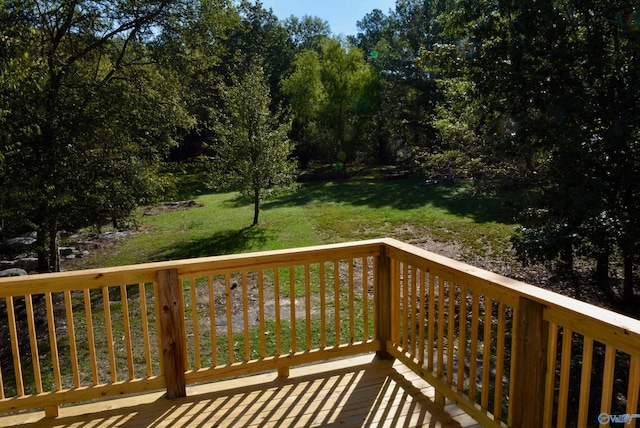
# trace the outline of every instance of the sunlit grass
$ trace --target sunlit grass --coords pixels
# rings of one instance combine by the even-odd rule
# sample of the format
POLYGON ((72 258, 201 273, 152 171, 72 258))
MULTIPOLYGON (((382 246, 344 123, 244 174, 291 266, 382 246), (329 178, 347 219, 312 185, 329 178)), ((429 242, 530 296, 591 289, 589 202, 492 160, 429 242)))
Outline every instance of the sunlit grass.
POLYGON ((411 179, 395 180, 352 179, 347 181, 303 184, 295 192, 263 202, 259 226, 249 227, 253 214, 253 203, 236 192, 200 194, 193 198, 201 207, 146 216, 140 211, 138 233, 108 254, 88 261, 92 266, 108 266, 288 248, 382 237, 393 237, 414 243, 429 240, 441 242, 455 242, 468 252, 481 256, 495 255, 509 247, 509 238, 514 228, 515 202, 516 195, 489 197, 475 194, 471 184, 465 183, 448 186, 422 186, 420 180, 411 179))

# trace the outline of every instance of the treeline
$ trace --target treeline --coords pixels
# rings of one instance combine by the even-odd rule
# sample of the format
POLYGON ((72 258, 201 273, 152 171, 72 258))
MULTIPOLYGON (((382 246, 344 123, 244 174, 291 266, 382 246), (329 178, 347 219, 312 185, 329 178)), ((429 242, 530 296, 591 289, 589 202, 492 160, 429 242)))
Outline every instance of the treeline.
POLYGON ((640 8, 634 0, 485 1, 459 0, 398 0, 392 11, 373 10, 358 22, 358 33, 342 38, 333 35, 328 23, 314 17, 278 17, 258 1, 201 0, 73 1, 7 0, 0 5, 1 36, 0 141, 0 214, 4 227, 29 227, 37 232, 41 271, 57 270, 56 240, 59 229, 126 218, 137 205, 152 201, 171 187, 171 176, 161 173, 166 160, 206 159, 210 166, 212 185, 232 184, 255 199, 257 220, 260 199, 292 181, 294 169, 305 169, 311 162, 399 164, 431 176, 472 176, 487 192, 511 187, 530 190, 531 198, 513 243, 523 262, 557 261, 570 272, 578 256, 595 260, 597 281, 610 295, 609 272, 620 263, 624 272, 623 297, 632 298, 639 255, 640 206, 640 8))

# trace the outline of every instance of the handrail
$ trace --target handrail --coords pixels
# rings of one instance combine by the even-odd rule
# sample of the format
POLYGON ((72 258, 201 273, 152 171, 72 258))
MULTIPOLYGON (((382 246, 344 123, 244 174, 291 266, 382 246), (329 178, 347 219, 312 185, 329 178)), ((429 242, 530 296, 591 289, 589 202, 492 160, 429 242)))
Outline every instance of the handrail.
MULTIPOLYGON (((396 335, 388 344, 391 354, 403 361, 435 386, 442 401, 446 395, 485 426, 552 427, 575 423, 579 426, 595 425, 600 418, 638 414, 640 387, 640 321, 602 308, 446 258, 398 241, 387 239, 385 243, 392 265, 396 335)), ((629 426, 635 426, 635 419, 630 419, 629 426)))
POLYGON ((289 366, 335 357, 374 351, 380 347, 374 332, 375 277, 376 257, 380 250, 380 241, 360 242, 138 265, 0 279, 0 323, 9 326, 8 332, 0 330, 0 353, 13 364, 0 368, 0 413, 43 406, 49 414, 56 415, 59 404, 165 388, 170 396, 184 395, 186 384, 277 368, 284 377, 289 366))
POLYGON ((0 413, 38 407, 55 417, 58 405, 116 395, 166 388, 168 397, 184 396, 186 384, 274 369, 286 377, 289 366, 376 350, 382 357, 397 357, 436 388, 436 402, 451 400, 485 426, 563 426, 572 421, 581 426, 596 424, 599 415, 637 414, 640 388, 640 321, 458 262, 390 238, 351 243, 70 272, 0 279, 0 327, 0 361, 12 361, 0 368, 0 413))

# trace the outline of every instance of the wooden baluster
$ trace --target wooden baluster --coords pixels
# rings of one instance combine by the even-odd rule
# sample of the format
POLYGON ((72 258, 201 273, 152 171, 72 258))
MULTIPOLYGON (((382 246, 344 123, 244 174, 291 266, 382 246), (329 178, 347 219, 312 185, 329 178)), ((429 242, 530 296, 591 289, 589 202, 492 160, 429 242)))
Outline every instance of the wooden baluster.
POLYGON ((334 274, 334 306, 335 328, 335 343, 334 345, 336 348, 340 346, 341 342, 341 330, 340 326, 341 320, 340 313, 341 309, 340 302, 340 270, 339 261, 334 261, 334 266, 333 270, 334 274))
POLYGON ((67 329, 69 338, 70 354, 73 375, 73 379, 75 388, 81 387, 77 354, 77 349, 73 314, 71 293, 68 289, 64 293, 67 324, 67 329))
POLYGON ((197 300, 197 288, 196 277, 189 278, 190 292, 191 316, 192 327, 193 331, 194 358, 195 362, 194 366, 197 371, 201 368, 201 357, 199 323, 199 318, 197 300))
MULTIPOLYGON (((437 340, 437 355, 436 370, 438 378, 442 380, 444 373, 444 347, 445 325, 445 287, 445 281, 441 273, 437 273, 438 291, 438 310, 437 331, 438 335, 437 340)), ((445 396, 441 393, 437 391, 434 398, 434 402, 440 405, 444 405, 445 401, 445 396)))
POLYGON ((556 365, 557 355, 557 344, 558 326, 554 323, 549 323, 548 330, 546 373, 544 396, 544 405, 543 426, 547 427, 551 427, 555 405, 556 365))
MULTIPOLYGON (((280 301, 280 288, 279 269, 277 266, 274 270, 274 287, 275 309, 276 327, 276 355, 278 356, 282 355, 282 329, 281 324, 280 301)), ((287 378, 289 375, 289 369, 288 365, 283 367, 278 367, 277 373, 279 378, 287 378)), ((322 333, 324 335, 324 329, 322 333)))
POLYGON ((363 342, 368 342, 370 338, 369 331, 369 307, 368 292, 369 294, 368 285, 368 267, 369 261, 367 257, 362 257, 362 281, 363 315, 363 322, 364 326, 363 331, 363 342))
POLYGON ((304 266, 304 275, 305 297, 305 316, 306 338, 306 343, 305 350, 309 352, 312 348, 312 335, 311 326, 312 322, 311 317, 311 287, 310 272, 310 268, 308 262, 304 266))
POLYGON ((409 292, 409 267, 407 262, 402 263, 402 268, 398 270, 398 274, 401 275, 402 287, 402 293, 400 301, 401 303, 401 310, 402 324, 401 328, 402 334, 400 343, 403 353, 405 353, 409 350, 410 342, 409 334, 410 328, 409 324, 410 314, 409 303, 410 299, 409 292))
POLYGON ((355 307, 354 282, 354 261, 355 260, 351 259, 348 261, 349 265, 348 273, 349 277, 348 279, 349 289, 349 327, 350 331, 349 338, 349 344, 352 345, 355 340, 355 321, 354 317, 355 307))
POLYGON ((489 408, 490 386, 491 358, 491 337, 492 315, 493 299, 489 296, 484 296, 484 308, 483 312, 484 322, 483 340, 482 373, 481 407, 485 409, 489 408))
POLYGON ((465 285, 462 285, 460 289, 459 310, 460 315, 459 317, 458 348, 458 368, 457 391, 462 393, 464 391, 465 379, 465 361, 467 345, 466 329, 467 325, 467 289, 465 285))
POLYGON ((209 296, 209 308, 210 324, 211 344, 212 360, 211 367, 215 367, 218 365, 217 346, 217 338, 215 306, 214 280, 214 276, 210 275, 208 278, 209 296))
MULTIPOLYGON (((601 413, 611 413, 612 400, 613 396, 613 389, 615 369, 616 350, 612 345, 607 345, 605 349, 605 358, 604 362, 602 386, 601 405, 600 409, 601 413)), ((609 424, 601 424, 602 427, 609 426, 609 424)))
POLYGON ((564 326, 562 337, 561 360, 559 391, 558 405, 557 426, 564 426, 566 425, 568 401, 570 368, 571 360, 572 331, 564 326))
POLYGON ((498 321, 497 328, 496 351, 495 385, 494 406, 494 416, 496 420, 500 420, 502 417, 503 382, 504 367, 505 347, 506 318, 505 309, 505 304, 502 302, 498 302, 498 321))
POLYGON ((147 310, 146 291, 145 284, 140 282, 139 286, 140 306, 141 318, 143 334, 145 355, 146 369, 146 376, 150 378, 153 374, 152 369, 151 353, 149 331, 147 310))
POLYGON ((435 274, 432 270, 428 270, 429 276, 428 293, 429 299, 427 317, 428 317, 427 324, 428 335, 427 346, 427 368, 432 372, 434 368, 434 358, 435 334, 435 319, 436 315, 435 304, 436 300, 435 289, 435 274))
MULTIPOLYGON (((640 384, 640 356, 633 355, 631 356, 628 382, 627 405, 626 412, 630 414, 635 414, 637 413, 640 390, 639 386, 640 384)), ((637 419, 635 418, 628 424, 628 428, 635 428, 637 419)))
POLYGON ((57 345, 57 338, 55 326, 55 320, 52 297, 52 293, 48 292, 45 295, 48 329, 51 354, 54 376, 54 380, 56 391, 60 391, 62 387, 61 373, 59 361, 59 355, 57 345))
POLYGON ((109 291, 108 287, 103 287, 102 290, 103 300, 103 304, 105 323, 105 329, 107 338, 106 343, 108 349, 109 359, 111 378, 111 382, 115 383, 117 380, 117 375, 115 354, 114 347, 114 340, 111 317, 110 300, 109 295, 109 291))
POLYGON ((258 292, 259 318, 260 340, 260 358, 266 358, 266 330, 265 319, 264 296, 264 274, 262 269, 258 271, 258 292))
POLYGON ((448 309, 447 324, 448 328, 447 335, 447 381, 449 385, 453 386, 454 368, 455 335, 455 314, 456 292, 456 286, 453 281, 449 281, 448 284, 449 293, 448 298, 448 309))
POLYGON ((8 322, 10 337, 13 360, 17 394, 19 396, 24 396, 25 394, 22 369, 19 349, 17 327, 13 297, 9 295, 6 299, 8 322))
POLYGON ((233 364, 235 359, 234 354, 233 324, 233 318, 232 320, 233 313, 232 306, 231 287, 231 283, 230 274, 226 273, 225 276, 226 298, 227 327, 228 356, 229 360, 229 364, 233 364))
POLYGON ((477 401, 476 393, 477 387, 477 363, 479 319, 479 296, 477 291, 472 291, 472 300, 471 321, 470 325, 471 333, 469 355, 470 366, 469 369, 469 396, 473 402, 477 401))
POLYGON ((418 322, 419 326, 418 349, 417 347, 419 365, 423 366, 425 362, 425 329, 426 307, 426 293, 427 281, 426 279, 427 271, 420 269, 419 292, 419 318, 418 322))
POLYGON ((297 351, 297 345, 296 306, 295 283, 295 273, 294 266, 289 266, 289 282, 290 304, 290 314, 291 336, 291 348, 290 352, 294 355, 297 351))
MULTIPOLYGON (((578 418, 578 426, 587 426, 588 411, 591 381, 591 376, 593 361, 593 354, 594 344, 593 339, 584 336, 583 343, 583 349, 581 367, 580 392, 578 418)), ((628 413, 635 413, 634 410, 628 413)))
POLYGON ((243 308, 243 327, 244 339, 245 361, 249 361, 251 358, 251 349, 249 325, 249 312, 248 293, 248 289, 247 272, 244 270, 241 274, 242 296, 243 308))
POLYGON ((418 309, 416 306, 420 301, 418 296, 417 287, 417 270, 416 266, 411 266, 411 288, 410 297, 411 309, 410 316, 410 355, 411 359, 414 359, 416 355, 418 347, 417 341, 417 319, 418 309))
POLYGON ((319 275, 320 281, 319 287, 320 297, 320 323, 321 345, 323 349, 327 347, 326 324, 326 287, 325 262, 321 262, 319 275))
POLYGON ((281 336, 281 325, 280 302, 280 287, 279 272, 279 268, 276 267, 274 270, 274 296, 275 318, 276 340, 276 355, 278 356, 282 355, 281 336))
POLYGON ((93 385, 99 385, 99 377, 97 367, 97 359, 95 345, 95 337, 93 329, 93 320, 91 302, 91 296, 90 289, 85 289, 83 292, 84 296, 84 300, 86 323, 88 345, 90 362, 92 374, 92 381, 93 385))
POLYGON ((131 335, 129 311, 128 300, 127 286, 122 284, 120 288, 121 294, 121 304, 123 315, 123 327, 125 338, 125 346, 127 355, 127 359, 128 375, 129 380, 133 380, 135 377, 133 350, 131 335))
POLYGON ((32 296, 27 294, 25 297, 25 301, 27 312, 27 317, 31 350, 32 362, 34 373, 35 388, 37 393, 42 393, 43 391, 40 367, 38 343, 34 319, 34 314, 32 296))

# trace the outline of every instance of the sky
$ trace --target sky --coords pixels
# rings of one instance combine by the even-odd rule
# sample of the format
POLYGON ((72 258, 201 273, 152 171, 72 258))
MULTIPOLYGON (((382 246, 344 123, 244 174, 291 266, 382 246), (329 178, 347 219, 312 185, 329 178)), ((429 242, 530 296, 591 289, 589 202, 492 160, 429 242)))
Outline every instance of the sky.
POLYGON ((332 32, 336 35, 355 35, 357 31, 356 23, 373 10, 378 9, 382 10, 386 15, 390 9, 395 8, 396 0, 261 0, 264 8, 267 9, 271 8, 276 16, 282 21, 292 15, 299 17, 306 15, 315 16, 329 22, 332 32))

